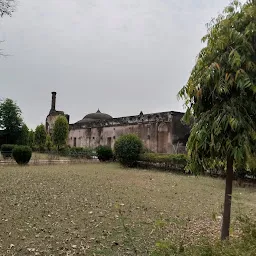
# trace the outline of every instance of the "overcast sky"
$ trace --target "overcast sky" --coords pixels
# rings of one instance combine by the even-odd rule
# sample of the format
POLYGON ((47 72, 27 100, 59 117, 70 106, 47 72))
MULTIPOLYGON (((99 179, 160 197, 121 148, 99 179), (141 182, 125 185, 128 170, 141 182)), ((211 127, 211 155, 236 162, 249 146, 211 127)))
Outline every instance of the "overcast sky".
POLYGON ((141 110, 145 113, 164 111, 183 111, 183 102, 177 100, 177 94, 179 90, 186 82, 194 64, 196 56, 202 47, 201 38, 206 32, 205 24, 218 14, 231 1, 225 0, 118 0, 19 0, 16 11, 11 18, 7 17, 0 19, 0 40, 5 40, 0 46, 9 57, 0 57, 0 97, 14 99, 22 110, 24 119, 30 128, 44 122, 50 109, 51 97, 51 91, 57 91, 57 109, 70 114, 71 122, 79 121, 87 113, 95 112, 99 109, 115 117, 139 114, 141 110))

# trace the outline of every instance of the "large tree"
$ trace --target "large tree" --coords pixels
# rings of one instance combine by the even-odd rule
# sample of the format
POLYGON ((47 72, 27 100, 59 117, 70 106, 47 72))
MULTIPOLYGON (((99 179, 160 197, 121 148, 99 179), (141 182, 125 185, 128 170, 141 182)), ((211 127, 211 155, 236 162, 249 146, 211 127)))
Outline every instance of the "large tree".
POLYGON ((6 139, 6 143, 13 144, 17 143, 18 138, 19 138, 22 125, 21 111, 17 104, 12 100, 8 98, 1 102, 0 103, 0 128, 6 139))
POLYGON ((34 143, 35 141, 36 146, 38 146, 40 151, 43 150, 44 150, 46 141, 47 134, 45 128, 46 127, 42 124, 40 125, 38 125, 35 130, 34 139, 34 143))
POLYGON ((222 240, 229 237, 232 191, 233 170, 234 164, 245 164, 249 155, 255 152, 256 138, 256 0, 250 0, 243 5, 238 1, 233 1, 229 6, 225 8, 224 12, 208 24, 208 34, 202 39, 207 45, 200 52, 187 84, 182 89, 178 94, 185 99, 187 110, 184 118, 186 121, 193 120, 193 127, 187 145, 191 162, 189 167, 193 171, 198 171, 205 166, 209 160, 225 161, 226 165, 226 184, 221 236, 222 240))
POLYGON ((34 145, 34 142, 35 134, 33 130, 31 130, 30 129, 29 134, 28 144, 32 149, 34 145))
POLYGON ((29 130, 26 124, 23 124, 21 128, 20 135, 19 134, 18 144, 20 145, 24 145, 28 146, 29 144, 29 130))
POLYGON ((53 141, 55 145, 56 145, 58 150, 61 146, 65 146, 66 145, 69 131, 69 125, 66 117, 61 115, 59 116, 58 116, 54 124, 53 131, 53 141))

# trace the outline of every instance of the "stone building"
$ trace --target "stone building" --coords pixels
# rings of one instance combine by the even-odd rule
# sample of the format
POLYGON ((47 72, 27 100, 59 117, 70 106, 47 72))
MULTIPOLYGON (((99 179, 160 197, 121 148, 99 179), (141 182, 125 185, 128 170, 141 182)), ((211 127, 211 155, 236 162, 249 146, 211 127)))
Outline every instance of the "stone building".
MULTIPOLYGON (((154 152, 163 153, 176 153, 183 152, 189 135, 190 130, 188 126, 184 125, 181 121, 184 113, 171 111, 148 114, 141 112, 138 115, 114 118, 106 113, 101 113, 99 109, 96 113, 91 113, 84 116, 84 118, 73 124, 70 124, 68 143, 71 147, 90 147, 94 148, 100 145, 107 145, 113 147, 115 142, 121 135, 130 133, 138 135, 143 142, 146 148, 154 152)), ((61 111, 55 111, 56 96, 56 92, 52 97, 52 108, 46 120, 46 127, 48 124, 48 132, 50 132, 57 115, 65 113, 61 111)))

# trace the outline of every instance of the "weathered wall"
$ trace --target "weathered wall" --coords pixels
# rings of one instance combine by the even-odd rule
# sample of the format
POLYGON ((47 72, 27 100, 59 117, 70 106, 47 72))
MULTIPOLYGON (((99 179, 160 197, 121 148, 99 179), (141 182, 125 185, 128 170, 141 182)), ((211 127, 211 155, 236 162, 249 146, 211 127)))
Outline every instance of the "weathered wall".
POLYGON ((162 113, 151 114, 145 115, 141 114, 138 116, 125 117, 119 118, 113 118, 112 120, 104 121, 97 121, 79 125, 75 124, 70 126, 69 141, 69 146, 84 147, 91 147, 95 148, 99 145, 108 145, 113 148, 115 142, 122 134, 136 134, 143 142, 146 148, 154 152, 165 153, 179 153, 180 151, 184 151, 186 142, 189 134, 190 129, 181 122, 181 119, 184 113, 174 112, 164 112, 162 113))
POLYGON ((139 136, 146 148, 147 148, 154 152, 167 153, 172 153, 172 142, 171 127, 171 123, 151 123, 145 124, 141 123, 135 125, 115 126, 105 127, 91 128, 71 129, 69 133, 69 144, 72 148, 74 146, 74 139, 76 142, 76 147, 96 147, 99 145, 110 145, 113 149, 115 141, 122 135, 125 134, 135 134, 139 136))

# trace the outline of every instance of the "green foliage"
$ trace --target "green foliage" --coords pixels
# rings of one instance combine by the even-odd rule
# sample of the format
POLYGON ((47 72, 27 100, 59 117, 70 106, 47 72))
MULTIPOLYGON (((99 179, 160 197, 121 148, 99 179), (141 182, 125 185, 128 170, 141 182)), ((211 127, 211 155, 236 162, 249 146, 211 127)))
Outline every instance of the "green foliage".
POLYGON ((132 134, 126 134, 128 135, 123 135, 119 137, 114 146, 115 155, 118 161, 125 166, 131 167, 134 166, 139 159, 139 156, 142 151, 143 147, 142 141, 136 135, 132 134))
POLYGON ((19 145, 20 146, 16 146, 13 148, 12 155, 16 162, 20 165, 24 165, 28 164, 31 158, 32 154, 32 150, 29 146, 25 146, 19 145))
POLYGON ((53 144, 52 139, 50 135, 47 135, 46 137, 46 141, 45 146, 48 151, 51 151, 53 147, 53 144))
POLYGON ((165 256, 169 255, 176 256, 224 256, 244 256, 255 255, 256 247, 256 221, 247 217, 239 217, 240 221, 242 230, 242 235, 238 237, 232 238, 228 241, 221 242, 211 241, 205 239, 199 240, 194 244, 191 244, 185 247, 183 247, 182 243, 186 243, 186 241, 183 241, 183 238, 176 238, 175 241, 162 240, 157 242, 154 250, 151 254, 151 256, 165 256))
POLYGON ((35 140, 35 134, 33 130, 30 130, 29 132, 28 145, 32 148, 34 146, 35 140))
POLYGON ((140 160, 143 161, 151 162, 156 163, 170 163, 183 165, 185 167, 187 163, 187 156, 184 154, 164 154, 150 153, 140 154, 140 160))
POLYGON ((187 164, 187 156, 183 154, 165 154, 149 153, 145 153, 140 155, 139 160, 145 163, 153 164, 153 166, 155 166, 154 164, 158 164, 157 167, 162 167, 166 169, 179 170, 181 170, 183 173, 185 170, 185 168, 187 164))
POLYGON ((249 156, 246 165, 242 164, 237 164, 235 167, 235 177, 241 179, 245 179, 243 178, 250 177, 256 179, 256 157, 254 156, 249 156))
POLYGON ((69 130, 69 125, 67 120, 65 116, 60 116, 62 115, 58 116, 54 124, 53 131, 53 141, 55 145, 56 145, 58 149, 62 146, 65 146, 67 141, 69 130))
POLYGON ((12 156, 12 151, 15 146, 14 144, 5 144, 1 145, 1 153, 4 159, 7 158, 11 158, 12 156))
POLYGON ((112 147, 106 146, 101 145, 96 148, 96 152, 97 156, 100 161, 108 161, 112 159, 113 157, 113 152, 111 148, 112 147))
POLYGON ((19 138, 22 125, 21 111, 17 104, 10 99, 5 99, 4 101, 0 103, 0 130, 2 130, 6 138, 6 143, 11 144, 16 144, 18 139, 19 138))
POLYGON ((35 141, 35 145, 38 147, 39 151, 44 151, 45 147, 46 140, 47 134, 45 128, 43 124, 39 125, 38 125, 35 130, 34 141, 35 141))
POLYGON ((19 135, 18 144, 21 145, 29 145, 29 130, 26 124, 23 124, 21 128, 20 137, 19 135))
POLYGON ((235 162, 243 164, 247 161, 248 155, 255 151, 256 139, 256 60, 256 40, 255 36, 256 26, 255 20, 256 14, 255 1, 249 1, 242 6, 238 1, 233 1, 217 19, 213 19, 208 29, 208 33, 202 40, 208 44, 200 52, 195 66, 186 85, 182 89, 179 94, 185 101, 187 108, 185 118, 188 122, 192 116, 195 121, 188 143, 188 153, 191 159, 190 169, 196 172, 210 159, 225 160, 228 156, 234 158, 235 162))
POLYGON ((75 158, 82 158, 91 159, 95 154, 93 149, 89 148, 78 147, 74 147, 69 149, 70 153, 69 152, 70 157, 75 158))

